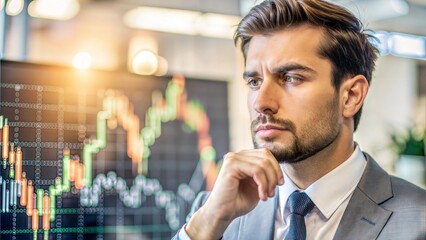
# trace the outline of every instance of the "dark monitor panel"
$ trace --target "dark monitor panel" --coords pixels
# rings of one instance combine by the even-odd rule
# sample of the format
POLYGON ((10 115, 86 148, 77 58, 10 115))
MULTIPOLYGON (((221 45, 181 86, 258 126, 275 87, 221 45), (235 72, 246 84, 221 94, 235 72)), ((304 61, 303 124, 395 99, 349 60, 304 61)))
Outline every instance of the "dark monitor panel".
POLYGON ((227 82, 191 79, 180 76, 168 77, 143 77, 127 73, 80 70, 65 67, 6 61, 2 61, 0 85, 0 129, 1 133, 0 190, 0 239, 170 239, 184 222, 192 201, 198 192, 211 188, 216 176, 220 158, 228 151, 229 145, 227 97, 227 82))

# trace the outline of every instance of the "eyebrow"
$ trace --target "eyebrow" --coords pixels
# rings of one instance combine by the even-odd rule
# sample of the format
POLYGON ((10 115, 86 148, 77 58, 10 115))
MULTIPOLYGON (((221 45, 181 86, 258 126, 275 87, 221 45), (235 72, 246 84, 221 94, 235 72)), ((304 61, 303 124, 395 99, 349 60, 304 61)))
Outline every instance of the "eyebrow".
MULTIPOLYGON (((287 72, 296 70, 316 74, 317 72, 313 69, 305 65, 304 65, 297 63, 287 63, 287 64, 277 67, 272 70, 272 74, 285 73, 287 72)), ((243 76, 244 79, 246 79, 250 77, 255 77, 259 75, 256 71, 244 71, 243 76)))
POLYGON ((257 72, 251 71, 244 71, 243 75, 243 79, 246 79, 250 77, 255 77, 259 75, 257 72))
POLYGON ((315 75, 316 71, 315 70, 305 65, 304 65, 297 63, 287 63, 287 64, 274 68, 272 71, 273 74, 281 73, 285 73, 287 72, 296 70, 305 72, 314 73, 315 75))

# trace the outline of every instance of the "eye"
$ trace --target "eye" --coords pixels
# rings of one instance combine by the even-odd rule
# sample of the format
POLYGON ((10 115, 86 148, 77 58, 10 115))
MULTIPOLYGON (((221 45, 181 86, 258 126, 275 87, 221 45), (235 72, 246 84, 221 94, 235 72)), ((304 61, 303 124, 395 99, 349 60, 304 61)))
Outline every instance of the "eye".
POLYGON ((297 83, 301 81, 302 80, 298 77, 294 76, 287 76, 286 78, 286 82, 291 83, 297 83))
POLYGON ((250 88, 254 89, 260 87, 261 83, 261 80, 256 78, 252 78, 247 80, 247 84, 250 88))
POLYGON ((294 75, 290 75, 288 74, 286 75, 285 75, 281 78, 282 84, 292 84, 292 85, 301 83, 303 81, 302 77, 294 75))

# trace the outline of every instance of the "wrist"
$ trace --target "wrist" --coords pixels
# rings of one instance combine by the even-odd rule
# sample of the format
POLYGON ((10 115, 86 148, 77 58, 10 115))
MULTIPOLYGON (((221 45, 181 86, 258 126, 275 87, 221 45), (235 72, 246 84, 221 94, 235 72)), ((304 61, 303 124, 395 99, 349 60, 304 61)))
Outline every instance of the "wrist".
POLYGON ((216 240, 221 239, 226 229, 233 220, 222 220, 213 214, 209 213, 203 206, 196 212, 194 214, 191 218, 188 223, 185 227, 186 232, 191 239, 197 239, 216 240))

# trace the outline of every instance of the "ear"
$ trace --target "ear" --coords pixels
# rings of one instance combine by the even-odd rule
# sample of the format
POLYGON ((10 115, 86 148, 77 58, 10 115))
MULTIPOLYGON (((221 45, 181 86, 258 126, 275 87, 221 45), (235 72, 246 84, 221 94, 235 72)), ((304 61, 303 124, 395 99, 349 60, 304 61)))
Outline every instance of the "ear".
POLYGON ((357 75, 353 77, 344 81, 340 89, 342 98, 342 113, 345 118, 352 118, 359 110, 362 106, 368 92, 369 86, 367 79, 362 75, 357 75))

